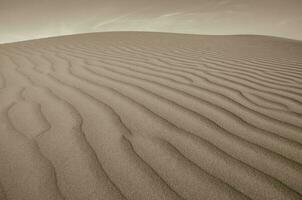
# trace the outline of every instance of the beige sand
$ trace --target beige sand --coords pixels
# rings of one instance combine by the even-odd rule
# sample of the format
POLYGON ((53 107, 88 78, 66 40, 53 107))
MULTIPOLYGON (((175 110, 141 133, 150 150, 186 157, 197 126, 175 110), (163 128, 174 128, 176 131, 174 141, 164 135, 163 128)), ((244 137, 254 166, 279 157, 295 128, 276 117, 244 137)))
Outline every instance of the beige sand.
POLYGON ((234 200, 238 199, 275 200, 302 199, 302 42, 262 36, 206 36, 134 32, 115 32, 67 36, 0 45, 0 200, 117 200, 121 199, 142 200, 175 200, 179 199, 198 200, 234 200))

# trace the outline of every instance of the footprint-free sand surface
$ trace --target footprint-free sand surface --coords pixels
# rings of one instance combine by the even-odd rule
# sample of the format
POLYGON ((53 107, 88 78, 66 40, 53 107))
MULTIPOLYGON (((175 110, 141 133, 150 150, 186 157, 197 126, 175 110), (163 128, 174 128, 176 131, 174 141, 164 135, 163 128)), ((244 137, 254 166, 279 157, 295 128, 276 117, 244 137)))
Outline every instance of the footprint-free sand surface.
POLYGON ((302 200, 302 42, 265 36, 210 36, 133 32, 114 32, 66 36, 0 45, 0 200, 195 200, 237 200, 242 199, 265 200, 302 200))

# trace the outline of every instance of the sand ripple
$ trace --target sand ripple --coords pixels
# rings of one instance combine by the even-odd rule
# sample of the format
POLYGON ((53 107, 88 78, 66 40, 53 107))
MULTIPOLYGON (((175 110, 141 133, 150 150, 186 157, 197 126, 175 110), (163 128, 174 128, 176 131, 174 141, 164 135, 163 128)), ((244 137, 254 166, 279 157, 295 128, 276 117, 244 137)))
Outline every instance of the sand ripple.
POLYGON ((95 200, 99 199, 164 200, 236 199, 275 200, 302 199, 302 42, 262 36, 209 36, 132 32, 84 34, 0 45, 0 200, 95 200))

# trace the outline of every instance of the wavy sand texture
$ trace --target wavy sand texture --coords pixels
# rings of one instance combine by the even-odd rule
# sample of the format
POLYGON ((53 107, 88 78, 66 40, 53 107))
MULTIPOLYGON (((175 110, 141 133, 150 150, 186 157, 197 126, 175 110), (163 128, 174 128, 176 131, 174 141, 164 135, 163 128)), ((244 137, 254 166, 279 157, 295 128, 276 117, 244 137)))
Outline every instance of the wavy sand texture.
POLYGON ((263 36, 209 36, 132 32, 115 32, 67 36, 0 45, 0 200, 115 200, 120 199, 143 200, 175 200, 179 199, 198 200, 234 200, 238 199, 277 200, 302 199, 302 42, 263 36))

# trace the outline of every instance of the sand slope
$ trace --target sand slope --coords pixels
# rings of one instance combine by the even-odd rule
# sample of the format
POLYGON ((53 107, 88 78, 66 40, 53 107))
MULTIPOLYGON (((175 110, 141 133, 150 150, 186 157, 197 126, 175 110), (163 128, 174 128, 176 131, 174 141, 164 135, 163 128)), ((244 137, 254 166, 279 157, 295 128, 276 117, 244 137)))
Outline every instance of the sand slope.
POLYGON ((0 45, 0 200, 97 200, 101 199, 162 200, 189 199, 234 200, 238 199, 273 200, 302 199, 302 42, 262 36, 209 36, 132 32, 84 34, 0 45))

